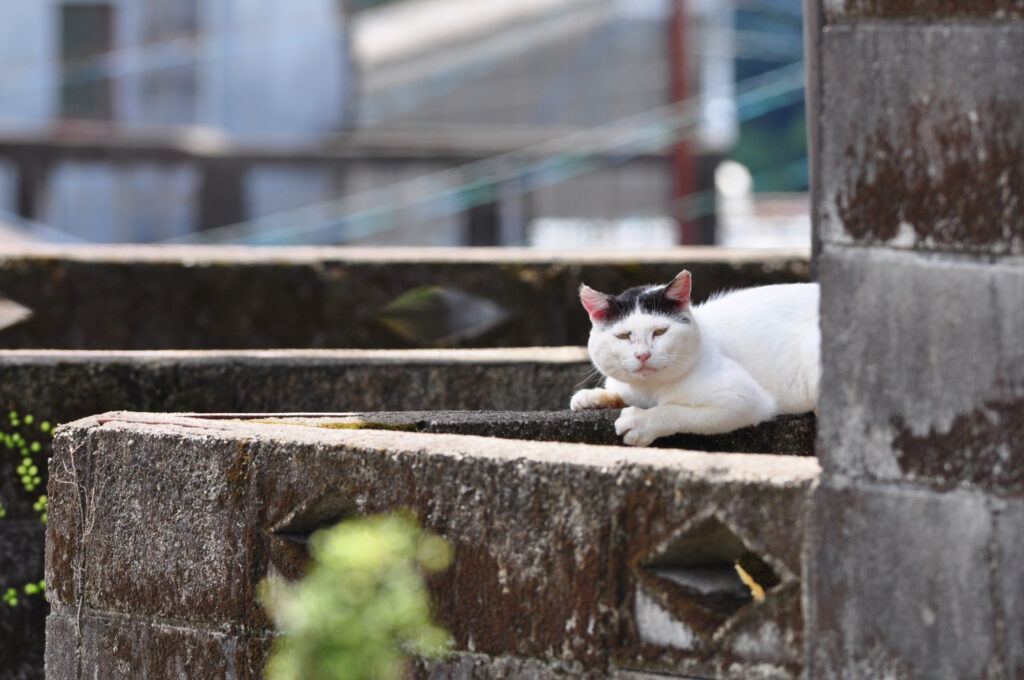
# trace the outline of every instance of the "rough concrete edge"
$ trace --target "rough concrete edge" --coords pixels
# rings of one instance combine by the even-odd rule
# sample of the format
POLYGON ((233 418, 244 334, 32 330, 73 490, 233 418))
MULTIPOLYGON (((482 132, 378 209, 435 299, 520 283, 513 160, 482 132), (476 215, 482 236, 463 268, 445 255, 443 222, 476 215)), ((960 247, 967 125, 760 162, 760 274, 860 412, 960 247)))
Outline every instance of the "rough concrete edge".
POLYGON ((331 362, 341 364, 398 364, 403 363, 426 364, 448 363, 471 364, 512 364, 521 363, 564 364, 590 363, 585 346, 557 346, 552 347, 526 347, 459 349, 401 349, 397 350, 351 349, 183 350, 76 350, 54 349, 0 349, 0 365, 116 363, 143 363, 148 361, 207 363, 224 361, 317 364, 331 362))
POLYGON ((127 430, 141 428, 149 432, 188 437, 201 433, 205 437, 232 439, 242 436, 255 440, 273 440, 291 444, 314 444, 361 450, 371 450, 388 455, 412 454, 460 458, 471 457, 510 462, 523 461, 541 464, 557 464, 608 469, 647 467, 695 477, 706 477, 722 481, 763 482, 774 484, 806 483, 816 479, 821 469, 814 457, 784 456, 767 454, 711 453, 673 449, 633 449, 611 446, 501 439, 470 435, 417 433, 388 430, 355 430, 312 428, 228 420, 213 420, 170 414, 117 411, 81 419, 61 426, 58 431, 61 435, 73 436, 75 432, 87 433, 95 428, 127 430))
POLYGON ((752 263, 770 261, 809 260, 809 248, 769 249, 738 249, 709 246, 656 249, 577 251, 509 248, 319 247, 293 246, 289 247, 108 245, 56 246, 34 245, 0 245, 0 260, 19 259, 44 259, 83 262, 128 262, 179 263, 191 266, 252 263, 281 264, 339 263, 362 264, 396 263, 533 264, 588 265, 592 264, 693 262, 752 263))

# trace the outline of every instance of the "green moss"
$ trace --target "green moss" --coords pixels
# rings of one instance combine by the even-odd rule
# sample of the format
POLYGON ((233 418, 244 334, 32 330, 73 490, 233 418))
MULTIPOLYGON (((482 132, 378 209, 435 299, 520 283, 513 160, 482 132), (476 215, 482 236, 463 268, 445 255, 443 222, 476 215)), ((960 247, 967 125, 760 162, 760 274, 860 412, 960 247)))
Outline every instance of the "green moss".
POLYGON ((351 422, 340 422, 319 424, 315 427, 330 429, 338 429, 355 430, 372 429, 402 431, 416 431, 417 429, 415 425, 411 423, 388 423, 364 421, 353 421, 351 422))
POLYGON ((285 425, 326 429, 362 430, 366 429, 377 430, 410 431, 417 431, 416 425, 411 423, 388 423, 372 421, 356 421, 321 423, 299 422, 280 420, 261 419, 246 421, 252 423, 274 425, 285 425))

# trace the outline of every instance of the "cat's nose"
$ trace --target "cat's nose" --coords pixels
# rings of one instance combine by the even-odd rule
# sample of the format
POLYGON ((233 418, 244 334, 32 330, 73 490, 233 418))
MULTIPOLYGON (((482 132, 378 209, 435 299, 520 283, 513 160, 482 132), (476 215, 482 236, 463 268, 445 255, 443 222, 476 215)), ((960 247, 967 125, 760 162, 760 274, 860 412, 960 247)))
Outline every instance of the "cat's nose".
POLYGON ((651 357, 651 352, 646 352, 644 353, 635 355, 642 365, 651 357))

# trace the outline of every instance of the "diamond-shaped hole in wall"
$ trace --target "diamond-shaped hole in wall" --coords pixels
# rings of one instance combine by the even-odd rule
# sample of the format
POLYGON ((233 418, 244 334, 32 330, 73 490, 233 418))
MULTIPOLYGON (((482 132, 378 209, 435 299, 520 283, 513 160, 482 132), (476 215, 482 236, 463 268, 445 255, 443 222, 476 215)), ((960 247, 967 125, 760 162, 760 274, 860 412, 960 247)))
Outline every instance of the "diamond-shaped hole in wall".
POLYGON ((347 495, 334 491, 328 491, 318 495, 294 508, 281 520, 268 529, 275 551, 280 559, 273 560, 277 568, 285 578, 297 578, 305 571, 310 559, 309 543, 312 535, 318 530, 331 527, 339 522, 358 515, 356 506, 347 495))
POLYGON ((643 584, 665 607, 667 611, 701 635, 708 639, 742 608, 760 598, 781 580, 772 568, 759 556, 748 548, 732 530, 716 517, 709 517, 663 544, 653 555, 641 564, 640 577, 643 584))
POLYGON ((455 288, 436 286, 423 286, 407 291, 377 311, 377 319, 394 333, 415 344, 440 347, 451 345, 464 340, 476 339, 508 319, 510 314, 499 305, 489 300, 472 295, 455 288))

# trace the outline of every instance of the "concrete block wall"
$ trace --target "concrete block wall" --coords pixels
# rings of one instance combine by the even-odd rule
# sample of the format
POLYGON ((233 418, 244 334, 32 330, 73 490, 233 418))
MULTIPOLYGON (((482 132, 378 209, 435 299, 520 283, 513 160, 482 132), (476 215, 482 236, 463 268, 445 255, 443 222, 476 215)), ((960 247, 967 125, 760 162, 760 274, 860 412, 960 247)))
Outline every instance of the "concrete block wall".
POLYGON ((126 246, 31 250, 0 247, 0 298, 6 297, 33 311, 30 319, 0 330, 0 348, 97 350, 333 348, 494 347, 585 345, 590 322, 578 302, 577 291, 581 281, 608 292, 620 292, 628 287, 671 280, 684 267, 694 274, 694 297, 699 301, 722 289, 807 280, 808 253, 796 251, 742 251, 702 248, 612 253, 559 253, 524 249, 358 248, 267 248, 195 247, 163 248, 126 246), (439 287, 446 292, 423 301, 402 297, 425 287, 439 287))
POLYGON ((285 424, 153 414, 109 413, 64 426, 56 438, 51 470, 51 509, 47 545, 47 580, 53 611, 48 621, 47 679, 200 677, 259 678, 272 632, 255 598, 255 587, 267 573, 297 577, 308 560, 300 536, 347 516, 410 508, 425 527, 449 540, 454 552, 453 566, 430 581, 440 620, 455 636, 455 652, 439 663, 420 665, 419 678, 644 678, 659 674, 751 680, 797 678, 802 664, 802 621, 799 602, 800 554, 807 493, 819 470, 814 458, 647 450, 386 430, 348 430, 329 417, 285 424), (753 556, 763 568, 767 597, 755 601, 734 572, 734 560, 753 556), (737 587, 708 593, 692 587, 711 570, 737 587))
POLYGON ((805 555, 805 612, 808 634, 807 672, 809 678, 1024 678, 1024 537, 1024 455, 1020 446, 1024 413, 1024 57, 1024 4, 1017 0, 958 3, 944 1, 807 0, 812 58, 819 71, 811 73, 816 189, 815 221, 820 254, 816 264, 822 288, 823 367, 819 457, 824 472, 812 502, 805 555))

